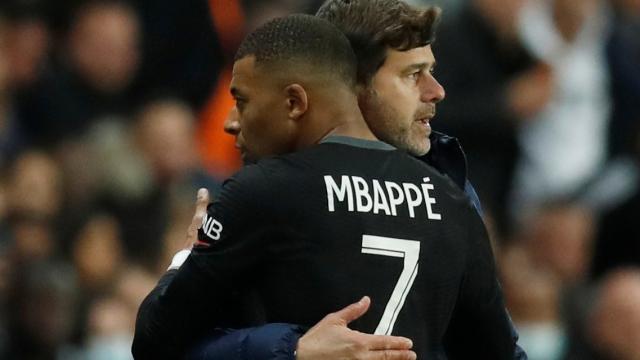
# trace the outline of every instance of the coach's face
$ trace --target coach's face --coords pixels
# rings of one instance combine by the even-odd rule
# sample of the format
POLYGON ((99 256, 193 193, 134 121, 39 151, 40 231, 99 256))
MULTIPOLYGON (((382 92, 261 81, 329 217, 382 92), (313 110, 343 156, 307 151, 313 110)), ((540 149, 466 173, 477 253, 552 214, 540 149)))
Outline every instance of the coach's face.
POLYGON ((445 91, 432 74, 435 63, 434 56, 430 46, 425 46, 405 51, 387 50, 387 56, 384 64, 375 74, 369 86, 361 93, 359 103, 366 121, 373 132, 378 138, 386 142, 417 156, 425 155, 430 149, 429 136, 431 132, 430 121, 435 115, 437 103, 445 98, 445 91))
POLYGON ((264 157, 280 154, 293 151, 295 132, 295 124, 289 120, 287 109, 287 100, 284 92, 275 78, 262 68, 256 66, 254 56, 248 56, 234 63, 233 74, 230 89, 236 103, 225 123, 224 128, 227 133, 236 136, 236 146, 241 152, 244 162, 254 162, 264 157))

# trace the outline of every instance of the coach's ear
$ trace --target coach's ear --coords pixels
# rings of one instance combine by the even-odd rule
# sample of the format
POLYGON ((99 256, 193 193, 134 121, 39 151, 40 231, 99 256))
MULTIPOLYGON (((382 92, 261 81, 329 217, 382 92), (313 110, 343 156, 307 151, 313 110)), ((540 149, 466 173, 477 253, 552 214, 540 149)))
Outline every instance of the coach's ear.
POLYGON ((307 111, 309 106, 307 94, 305 90, 301 85, 297 84, 292 84, 285 87, 286 102, 289 118, 295 121, 299 120, 307 111))

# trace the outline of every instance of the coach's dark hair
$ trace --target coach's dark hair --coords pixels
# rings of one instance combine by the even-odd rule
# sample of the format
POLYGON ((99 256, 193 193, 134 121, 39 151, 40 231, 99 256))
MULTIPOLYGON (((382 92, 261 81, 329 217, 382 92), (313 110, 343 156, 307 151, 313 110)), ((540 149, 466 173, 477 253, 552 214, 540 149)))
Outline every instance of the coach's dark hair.
POLYGON ((399 0, 327 0, 319 9, 316 16, 327 20, 339 28, 349 39, 358 60, 357 80, 361 84, 368 85, 374 75, 385 62, 387 48, 403 51, 431 44, 435 38, 435 30, 440 19, 441 10, 434 6, 419 9, 399 0))
POLYGON ((239 60, 248 56, 254 56, 257 66, 266 64, 285 67, 297 64, 313 64, 313 73, 332 77, 336 77, 351 87, 355 86, 356 81, 357 61, 349 42, 343 33, 328 21, 309 15, 295 14, 269 21, 248 35, 241 44, 235 56, 235 61, 239 60))

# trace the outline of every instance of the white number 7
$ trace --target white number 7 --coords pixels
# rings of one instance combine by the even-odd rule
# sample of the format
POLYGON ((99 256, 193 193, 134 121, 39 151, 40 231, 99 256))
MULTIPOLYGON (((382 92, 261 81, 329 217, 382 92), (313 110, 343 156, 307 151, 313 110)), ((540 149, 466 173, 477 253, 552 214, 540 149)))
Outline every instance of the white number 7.
POLYGON ((376 236, 368 235, 363 235, 362 242, 362 253, 403 258, 404 262, 403 269, 384 311, 383 315, 374 333, 374 334, 391 335, 396 319, 404 304, 406 298, 411 288, 418 271, 418 263, 420 248, 420 242, 418 241, 376 236))

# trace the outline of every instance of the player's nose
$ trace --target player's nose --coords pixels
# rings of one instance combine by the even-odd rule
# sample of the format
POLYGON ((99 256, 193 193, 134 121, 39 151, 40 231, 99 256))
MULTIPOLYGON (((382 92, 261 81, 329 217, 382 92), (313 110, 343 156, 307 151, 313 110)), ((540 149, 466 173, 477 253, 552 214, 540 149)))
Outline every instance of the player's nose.
POLYGON ((433 75, 429 75, 424 83, 422 90, 421 99, 424 102, 433 103, 437 103, 441 101, 445 98, 446 94, 445 90, 441 84, 437 80, 433 75))
POLYGON ((233 135, 237 135, 239 134, 241 129, 240 124, 238 117, 238 113, 236 108, 234 107, 229 113, 224 123, 224 131, 229 134, 233 135))

